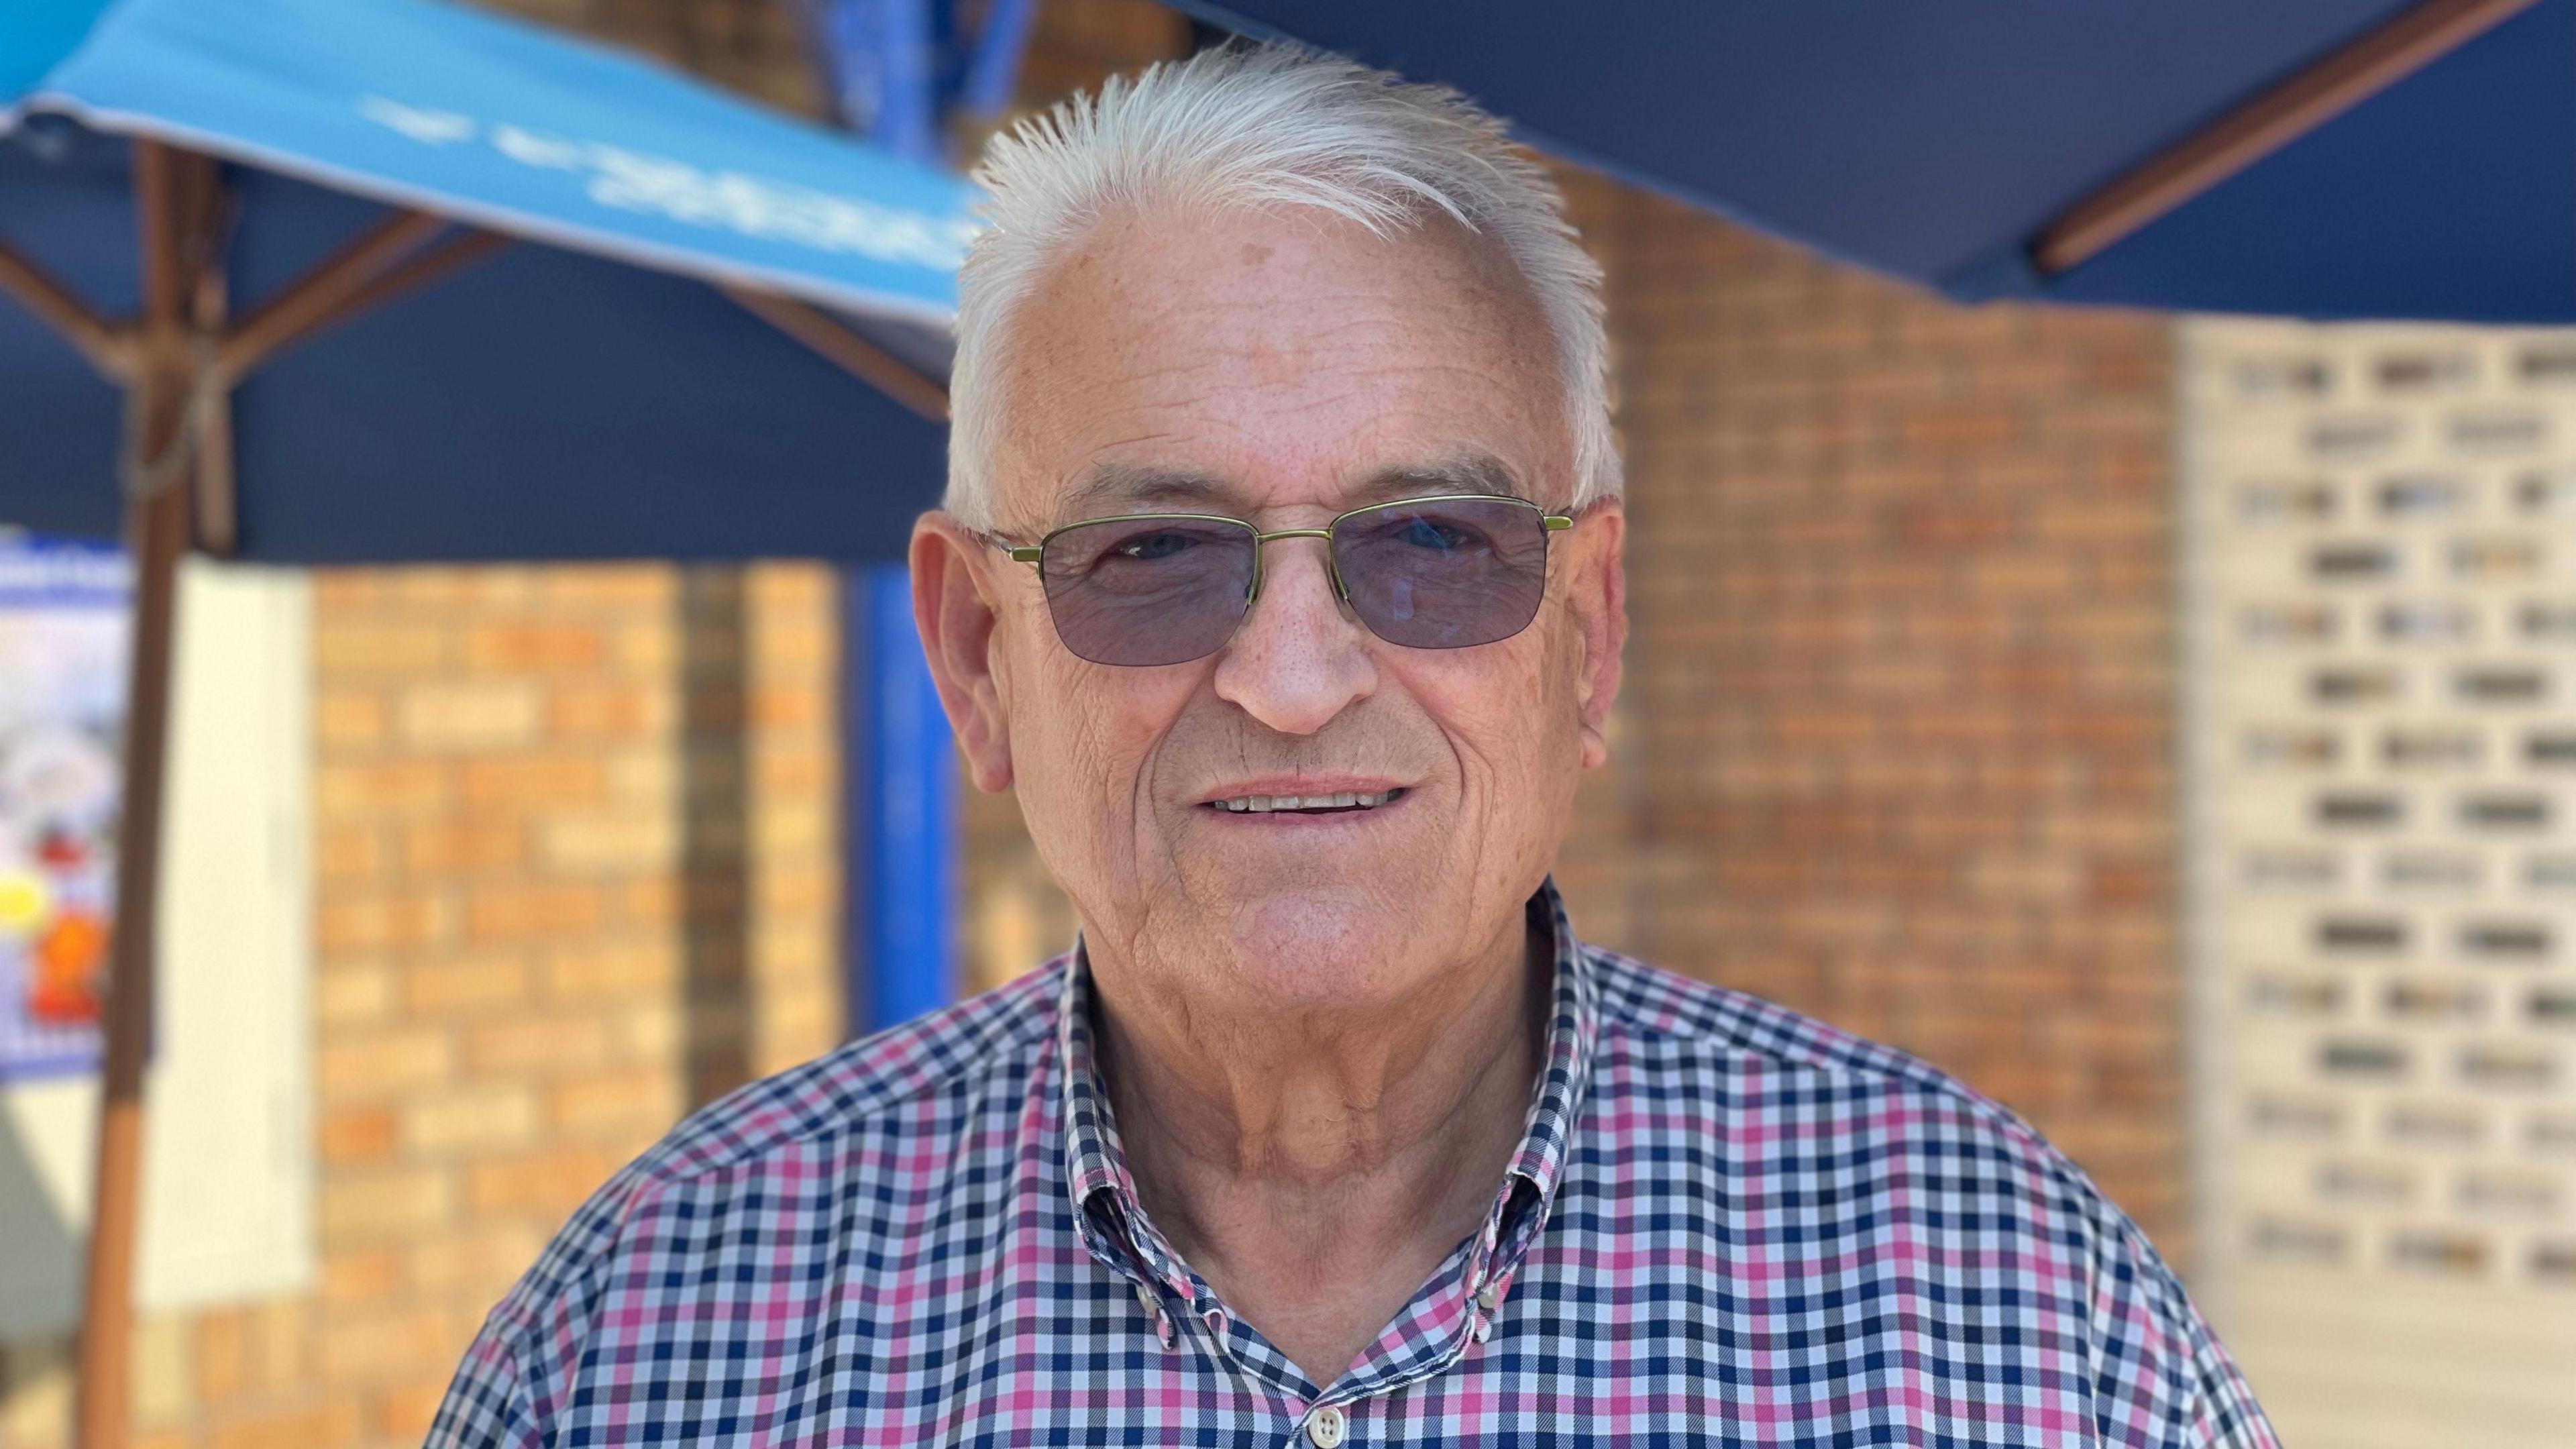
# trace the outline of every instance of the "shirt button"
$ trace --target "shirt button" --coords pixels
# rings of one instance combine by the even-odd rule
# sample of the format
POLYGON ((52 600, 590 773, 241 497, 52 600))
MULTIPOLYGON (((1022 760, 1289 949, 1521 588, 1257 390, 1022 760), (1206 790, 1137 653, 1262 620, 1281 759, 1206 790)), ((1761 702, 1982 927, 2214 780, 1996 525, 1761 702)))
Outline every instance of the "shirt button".
POLYGON ((1336 1449, 1344 1443, 1347 1429, 1347 1420, 1342 1409, 1333 1405, 1326 1405, 1314 1411, 1306 1425, 1307 1436, 1316 1449, 1336 1449))
POLYGON ((1498 1282, 1488 1282, 1478 1292, 1476 1296, 1478 1304, 1489 1314, 1493 1313, 1498 1305, 1500 1294, 1500 1286, 1498 1282))

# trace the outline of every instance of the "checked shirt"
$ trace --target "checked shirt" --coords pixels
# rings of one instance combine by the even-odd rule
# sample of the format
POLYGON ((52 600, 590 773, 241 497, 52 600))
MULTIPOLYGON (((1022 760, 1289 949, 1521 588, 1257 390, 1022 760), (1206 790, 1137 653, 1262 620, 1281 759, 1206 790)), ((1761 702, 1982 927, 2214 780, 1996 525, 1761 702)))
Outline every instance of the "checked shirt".
POLYGON ((1575 941, 1552 885, 1530 907, 1555 942, 1553 1016, 1523 1140, 1485 1219, 1340 1378, 1312 1383, 1182 1260, 1141 1209, 1095 1064, 1087 967, 1078 949, 1014 984, 747 1087, 697 1114, 597 1192, 493 1311, 462 1363, 428 1438, 433 1449, 473 1446, 1304 1445, 2177 1446, 2278 1449, 2242 1378, 2148 1242, 2070 1163, 2011 1114, 1922 1063, 1753 998, 1682 979, 1575 941))

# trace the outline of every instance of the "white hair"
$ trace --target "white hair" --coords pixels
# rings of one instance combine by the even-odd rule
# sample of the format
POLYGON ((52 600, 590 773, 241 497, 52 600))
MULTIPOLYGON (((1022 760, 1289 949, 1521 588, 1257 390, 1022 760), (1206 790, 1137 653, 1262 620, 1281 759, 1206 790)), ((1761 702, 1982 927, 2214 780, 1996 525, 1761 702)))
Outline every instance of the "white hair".
POLYGON ((986 194, 980 210, 989 225, 975 240, 960 271, 946 508, 971 528, 993 528, 992 460, 1002 431, 998 388, 1012 316, 1048 268, 1106 214, 1155 207, 1315 208, 1390 238, 1439 213, 1495 241, 1527 282, 1550 329, 1566 395, 1575 473, 1573 507, 1619 493, 1622 474, 1611 431, 1600 268, 1582 247, 1548 171, 1507 139, 1500 122, 1449 88, 1408 82, 1350 61, 1275 44, 1224 46, 1108 81, 1096 96, 1076 96, 992 139, 974 175, 986 194))

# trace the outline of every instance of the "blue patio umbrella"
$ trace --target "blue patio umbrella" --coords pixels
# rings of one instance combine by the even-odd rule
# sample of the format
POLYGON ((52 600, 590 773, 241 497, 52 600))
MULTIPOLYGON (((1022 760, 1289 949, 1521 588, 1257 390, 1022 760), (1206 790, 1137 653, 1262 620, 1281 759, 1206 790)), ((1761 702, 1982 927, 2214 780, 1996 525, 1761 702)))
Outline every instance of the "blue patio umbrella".
POLYGON ((1405 0, 1171 0, 1180 10, 1247 35, 1289 37, 1465 91, 1507 118, 1530 144, 1966 302, 2001 297, 2309 316, 2552 323, 2576 318, 2576 0, 1950 0, 1688 3, 1684 0, 1405 0))
POLYGON ((12 0, 0 9, 0 299, 0 407, 0 523, 71 534, 125 533, 138 566, 133 675, 80 1392, 81 1443, 120 1444, 143 1058, 149 1032, 158 828, 176 559, 189 548, 271 562, 893 556, 942 475, 945 357, 955 266, 972 231, 966 184, 824 130, 733 102, 661 68, 431 0, 12 0))

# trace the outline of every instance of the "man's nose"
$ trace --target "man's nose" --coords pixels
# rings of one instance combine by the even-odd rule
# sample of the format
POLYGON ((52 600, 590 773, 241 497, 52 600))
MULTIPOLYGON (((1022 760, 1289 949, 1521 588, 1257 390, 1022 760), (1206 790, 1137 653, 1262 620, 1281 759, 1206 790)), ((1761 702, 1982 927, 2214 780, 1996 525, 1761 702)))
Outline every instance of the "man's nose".
POLYGON ((1325 539, 1278 539, 1266 545, 1260 594, 1221 654, 1215 677, 1216 691, 1270 728, 1285 734, 1310 735, 1375 688, 1376 665, 1365 645, 1365 628, 1343 607, 1330 578, 1325 539))

